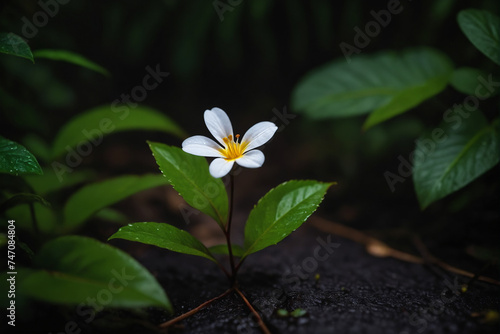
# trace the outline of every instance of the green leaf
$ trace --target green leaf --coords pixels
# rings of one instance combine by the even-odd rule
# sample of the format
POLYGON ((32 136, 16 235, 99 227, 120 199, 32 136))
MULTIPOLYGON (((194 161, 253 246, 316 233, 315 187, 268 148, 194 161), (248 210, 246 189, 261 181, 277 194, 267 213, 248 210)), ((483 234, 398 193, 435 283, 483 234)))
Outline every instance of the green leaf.
POLYGON ((241 258, 275 244, 282 240, 305 222, 310 215, 315 211, 321 202, 329 187, 336 183, 326 183, 310 180, 296 180, 283 183, 270 191, 262 198, 251 212, 245 227, 245 252, 241 258))
POLYGON ((374 116, 365 126, 366 128, 410 109, 444 89, 452 71, 452 64, 447 56, 435 50, 427 48, 411 49, 398 53, 387 51, 371 55, 362 55, 355 57, 349 62, 342 58, 315 70, 304 77, 295 88, 292 97, 292 105, 294 109, 316 119, 355 116, 374 111, 374 116))
POLYGON ((228 198, 226 190, 221 179, 215 178, 210 175, 208 164, 205 158, 188 154, 178 147, 170 146, 160 143, 148 142, 158 165, 163 174, 174 188, 184 199, 188 204, 214 218, 219 225, 223 225, 227 222, 228 206, 228 198))
POLYGON ((303 309, 298 308, 293 311, 291 312, 290 313, 291 316, 296 318, 301 317, 307 314, 307 311, 303 309))
MULTIPOLYGON (((461 93, 469 95, 476 96, 476 92, 479 87, 484 85, 478 81, 478 77, 487 78, 488 74, 480 69, 468 67, 462 67, 454 70, 452 75, 450 81, 451 86, 461 93)), ((481 87, 481 92, 486 89, 481 87)), ((494 94, 486 94, 491 96, 494 94)))
POLYGON ((160 175, 145 175, 143 176, 122 176, 96 183, 88 185, 80 189, 71 196, 66 203, 64 209, 64 226, 67 228, 75 228, 89 218, 99 210, 117 202, 135 193, 151 188, 167 184, 166 180, 160 175))
POLYGON ((29 193, 19 193, 14 195, 8 199, 4 202, 0 204, 0 213, 7 211, 9 209, 22 204, 30 204, 36 202, 40 203, 45 206, 50 207, 50 203, 49 203, 42 197, 38 195, 29 193))
POLYGON ((130 220, 129 219, 126 215, 119 211, 108 207, 109 208, 104 208, 96 212, 94 216, 97 218, 111 222, 123 225, 127 224, 130 220))
POLYGON ((43 172, 37 160, 24 146, 0 136, 0 172, 8 173, 13 175, 36 174, 42 174, 43 172))
MULTIPOLYGON (((33 206, 38 228, 41 233, 47 234, 56 232, 60 221, 56 215, 56 212, 51 208, 38 202, 33 202, 33 206)), ((6 211, 6 216, 8 219, 12 219, 16 221, 16 228, 34 232, 34 228, 32 219, 31 210, 29 205, 24 204, 13 207, 6 211)))
POLYGON ((74 170, 70 173, 68 173, 62 177, 61 175, 57 175, 53 168, 43 168, 43 175, 28 175, 24 177, 26 181, 34 190, 37 194, 44 195, 64 189, 84 182, 88 182, 95 177, 95 172, 91 170, 74 170))
POLYGON ((177 228, 171 225, 165 223, 145 222, 126 225, 122 227, 107 240, 109 240, 117 238, 139 242, 163 248, 180 253, 194 255, 206 258, 217 263, 217 262, 206 247, 194 237, 186 231, 177 228))
MULTIPOLYGON (((216 245, 208 248, 209 250, 212 254, 229 255, 229 249, 227 245, 228 244, 219 244, 221 245, 216 245)), ((241 257, 244 253, 245 252, 244 248, 238 245, 232 244, 232 254, 237 257, 241 257)))
POLYGON ((444 119, 448 121, 444 123, 438 128, 420 138, 417 142, 413 174, 413 179, 418 199, 422 210, 434 202, 460 189, 497 164, 500 159, 500 138, 498 132, 498 126, 500 122, 498 118, 493 125, 488 124, 486 119, 480 111, 465 113, 457 113, 444 119), (440 136, 436 135, 440 130, 444 131, 440 136))
POLYGON ((43 49, 34 51, 33 56, 36 58, 43 58, 58 61, 63 61, 77 65, 94 71, 102 74, 106 76, 110 76, 109 71, 84 57, 81 55, 70 51, 64 50, 43 49))
POLYGON ((30 48, 23 38, 13 33, 0 33, 0 52, 3 53, 12 55, 28 59, 34 63, 33 55, 30 48))
POLYGON ((92 300, 99 306, 118 307, 135 307, 158 306, 163 307, 172 312, 172 306, 165 293, 153 276, 139 263, 125 252, 87 237, 73 236, 66 236, 47 242, 34 257, 34 264, 38 269, 20 282, 19 292, 36 299, 51 303, 68 304, 81 304, 91 306, 92 300))
POLYGON ((484 10, 472 9, 467 9, 459 12, 457 19, 460 28, 474 46, 484 54, 496 63, 500 65, 500 17, 484 10))
POLYGON ((52 157, 56 158, 68 152, 72 152, 75 147, 89 143, 92 148, 100 145, 105 135, 122 131, 137 130, 163 131, 180 137, 184 137, 184 133, 182 129, 168 117, 156 110, 142 106, 138 106, 134 108, 129 108, 125 106, 116 106, 113 102, 111 105, 107 105, 95 108, 82 113, 63 126, 57 135, 54 142, 52 150, 52 157))
POLYGON ((363 125, 365 130, 375 125, 391 118, 406 111, 419 104, 423 101, 435 95, 446 87, 449 80, 449 74, 446 75, 438 76, 429 80, 424 85, 409 88, 397 95, 387 104, 377 109, 370 114, 363 125))

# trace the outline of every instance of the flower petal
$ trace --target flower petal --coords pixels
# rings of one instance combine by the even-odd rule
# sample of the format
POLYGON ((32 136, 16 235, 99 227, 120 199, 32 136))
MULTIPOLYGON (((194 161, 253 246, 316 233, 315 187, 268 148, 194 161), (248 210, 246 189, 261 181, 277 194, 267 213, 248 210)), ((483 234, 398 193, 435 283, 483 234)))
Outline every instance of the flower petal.
POLYGON ((249 151, 254 148, 258 147, 264 144, 271 139, 274 134, 278 128, 274 123, 266 121, 260 122, 256 124, 249 129, 247 131, 244 135, 241 141, 243 143, 248 141, 248 146, 246 147, 245 152, 249 151))
POLYGON ((229 173, 234 164, 234 161, 228 161, 222 158, 217 158, 212 161, 209 167, 210 174, 214 177, 216 178, 220 178, 224 176, 229 173))
POLYGON ((216 142, 209 138, 204 136, 197 135, 190 137, 183 141, 182 146, 183 151, 195 155, 199 156, 212 157, 221 157, 222 155, 219 150, 221 148, 216 142))
POLYGON ((262 166, 265 160, 265 157, 263 153, 259 150, 253 150, 246 153, 240 158, 236 160, 237 164, 243 167, 250 168, 258 168, 262 166))
POLYGON ((233 131, 231 121, 227 115, 222 109, 214 107, 214 108, 205 111, 204 115, 204 119, 207 127, 210 132, 217 140, 221 145, 225 146, 223 138, 233 135, 233 131))

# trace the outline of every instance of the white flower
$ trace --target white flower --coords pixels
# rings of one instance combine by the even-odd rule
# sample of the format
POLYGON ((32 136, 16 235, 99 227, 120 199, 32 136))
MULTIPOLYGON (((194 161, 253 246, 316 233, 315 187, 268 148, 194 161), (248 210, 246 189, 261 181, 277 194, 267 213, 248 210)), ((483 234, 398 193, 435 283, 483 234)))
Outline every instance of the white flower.
POLYGON ((259 150, 254 150, 270 140, 278 128, 274 123, 266 121, 257 123, 250 128, 241 138, 239 134, 234 135, 231 121, 225 112, 219 108, 213 108, 204 112, 204 119, 207 127, 210 132, 220 144, 205 136, 198 135, 187 138, 182 144, 182 149, 186 152, 197 156, 216 157, 211 163, 209 168, 210 174, 214 177, 219 178, 224 176, 230 172, 235 162, 239 165, 248 168, 257 168, 262 166, 265 160, 264 154, 259 150))

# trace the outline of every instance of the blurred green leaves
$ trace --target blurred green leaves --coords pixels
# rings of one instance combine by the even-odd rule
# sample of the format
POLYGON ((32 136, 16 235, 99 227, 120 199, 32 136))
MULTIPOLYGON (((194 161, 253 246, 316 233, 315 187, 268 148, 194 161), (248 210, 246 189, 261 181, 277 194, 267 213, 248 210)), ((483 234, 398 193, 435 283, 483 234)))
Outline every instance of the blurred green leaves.
POLYGON ((70 51, 64 50, 40 49, 33 52, 34 58, 43 58, 58 61, 63 61, 77 65, 94 71, 102 74, 106 76, 110 76, 109 71, 84 57, 81 55, 70 51))
POLYGON ((130 108, 111 103, 111 105, 104 105, 84 112, 74 118, 62 127, 56 137, 52 149, 52 157, 56 158, 65 153, 68 148, 72 148, 90 142, 95 146, 99 145, 102 141, 103 137, 111 132, 115 133, 123 131, 136 130, 163 131, 180 137, 184 137, 184 131, 172 120, 167 116, 160 112, 154 109, 142 106, 138 106, 134 108, 130 108))
POLYGON ((166 145, 161 143, 149 142, 150 148, 162 173, 173 187, 184 199, 188 204, 210 216, 221 226, 227 223, 228 207, 228 196, 224 185, 221 179, 215 178, 210 175, 208 164, 205 158, 189 154, 185 152, 180 148, 166 145))
POLYGON ((120 250, 87 237, 73 236, 67 236, 50 241, 43 246, 33 259, 36 268, 20 281, 19 292, 32 298, 52 303, 65 304, 72 304, 93 307, 92 300, 97 300, 101 306, 116 307, 136 307, 157 306, 162 307, 172 312, 172 306, 164 291, 152 275, 145 268, 129 255, 120 250))
POLYGON ((69 229, 78 226, 98 211, 127 197, 138 192, 151 188, 167 184, 166 180, 160 175, 146 175, 142 176, 122 176, 85 186, 74 193, 67 201, 64 208, 64 228, 69 229))
POLYGON ((24 146, 0 136, 0 172, 7 173, 14 175, 37 174, 44 174, 36 158, 24 146))
POLYGON ((206 258, 212 261, 217 262, 206 247, 194 237, 186 231, 177 228, 171 225, 165 223, 145 222, 136 223, 121 227, 116 233, 111 236, 108 240, 116 238, 139 242, 163 248, 180 253, 199 256, 206 258))
POLYGON ((354 116, 372 112, 363 126, 368 128, 408 110, 435 95, 445 88, 452 72, 452 64, 448 57, 436 50, 427 48, 410 49, 400 53, 385 51, 371 55, 361 55, 356 57, 349 63, 344 59, 340 59, 313 71, 304 77, 298 84, 293 92, 292 103, 294 109, 316 119, 354 116))
POLYGON ((463 32, 474 46, 498 65, 500 65, 500 17, 488 11, 475 9, 462 10, 457 16, 458 24, 463 32))
POLYGON ((445 132, 441 140, 435 140, 429 133, 418 139, 415 157, 413 173, 413 178, 417 195, 421 208, 425 208, 433 202, 442 198, 465 186, 490 169, 500 161, 500 138, 499 133, 500 119, 496 119, 493 124, 489 124, 484 116, 478 109, 469 113, 465 119, 456 118, 454 123, 443 123, 440 128, 445 132))
POLYGON ((33 55, 30 48, 23 38, 13 33, 0 33, 0 52, 3 53, 12 55, 28 59, 34 63, 33 55))

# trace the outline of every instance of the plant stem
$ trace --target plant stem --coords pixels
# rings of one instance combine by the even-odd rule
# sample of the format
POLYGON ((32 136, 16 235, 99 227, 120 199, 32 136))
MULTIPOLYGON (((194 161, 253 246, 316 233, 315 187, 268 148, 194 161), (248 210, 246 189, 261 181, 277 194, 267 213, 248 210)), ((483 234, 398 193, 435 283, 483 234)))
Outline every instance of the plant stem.
POLYGON ((234 291, 234 288, 230 288, 222 294, 211 299, 201 304, 195 308, 175 318, 163 323, 159 325, 159 328, 167 328, 184 319, 196 313, 213 302, 219 299, 224 297, 230 293, 234 291))
POLYGON ((243 300, 247 306, 249 308, 256 318, 259 325, 263 333, 267 334, 271 334, 271 333, 267 327, 258 313, 251 304, 241 291, 236 287, 234 287, 234 289, 243 300))
POLYGON ((229 205, 228 220, 226 225, 226 229, 224 233, 226 238, 228 249, 230 263, 231 271, 231 275, 230 280, 232 287, 235 283, 236 279, 236 272, 233 253, 232 251, 231 238, 231 227, 233 211, 234 199, 234 175, 230 174, 230 192, 229 205))

